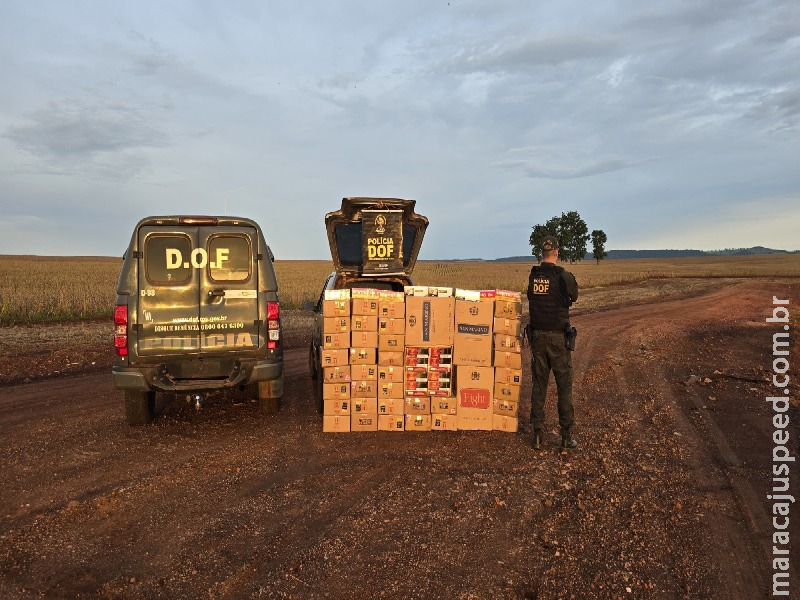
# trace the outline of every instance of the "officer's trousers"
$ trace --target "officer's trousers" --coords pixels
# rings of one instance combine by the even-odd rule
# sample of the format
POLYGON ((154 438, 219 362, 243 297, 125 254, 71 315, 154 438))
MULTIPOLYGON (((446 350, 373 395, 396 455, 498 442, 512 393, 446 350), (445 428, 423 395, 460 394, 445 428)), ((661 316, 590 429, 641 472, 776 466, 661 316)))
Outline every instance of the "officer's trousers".
POLYGON ((552 370, 557 384, 559 423, 562 436, 568 436, 574 421, 574 414, 572 398, 573 371, 572 366, 572 352, 565 347, 564 333, 559 331, 534 331, 531 342, 532 368, 531 421, 535 430, 541 430, 544 425, 545 416, 544 409, 550 371, 552 370))

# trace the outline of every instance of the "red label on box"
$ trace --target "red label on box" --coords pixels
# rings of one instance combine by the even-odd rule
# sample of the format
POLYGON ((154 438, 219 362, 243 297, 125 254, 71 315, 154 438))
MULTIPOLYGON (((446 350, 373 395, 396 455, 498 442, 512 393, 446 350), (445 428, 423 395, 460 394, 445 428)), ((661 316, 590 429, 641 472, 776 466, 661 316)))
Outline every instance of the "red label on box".
POLYGON ((466 388, 461 390, 460 399, 460 406, 467 408, 474 408, 485 409, 489 407, 491 403, 491 395, 490 390, 479 388, 466 388))

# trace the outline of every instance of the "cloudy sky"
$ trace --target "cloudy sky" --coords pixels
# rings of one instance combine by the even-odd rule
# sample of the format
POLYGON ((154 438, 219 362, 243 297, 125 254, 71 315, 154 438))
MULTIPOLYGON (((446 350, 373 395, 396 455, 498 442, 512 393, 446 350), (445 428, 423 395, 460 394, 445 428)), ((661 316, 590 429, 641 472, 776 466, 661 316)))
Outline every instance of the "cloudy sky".
POLYGON ((531 226, 576 209, 590 227, 608 233, 607 249, 720 248, 758 245, 800 250, 800 5, 794 0, 542 1, 434 0, 313 2, 275 1, 120 1, 2 0, 0 14, 0 254, 122 255, 137 219, 154 214, 225 214, 255 218, 262 226, 277 259, 328 259, 323 217, 349 195, 411 197, 431 222, 420 258, 492 258, 528 254, 531 226))

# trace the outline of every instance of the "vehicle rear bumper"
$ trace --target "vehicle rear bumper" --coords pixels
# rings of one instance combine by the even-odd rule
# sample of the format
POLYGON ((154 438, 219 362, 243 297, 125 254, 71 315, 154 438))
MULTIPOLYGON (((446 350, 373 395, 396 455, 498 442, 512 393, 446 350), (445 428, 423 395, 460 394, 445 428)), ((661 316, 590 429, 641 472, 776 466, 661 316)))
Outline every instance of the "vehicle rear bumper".
POLYGON ((281 377, 283 370, 283 361, 273 362, 241 361, 235 369, 225 376, 210 379, 202 378, 178 379, 171 377, 163 366, 131 367, 122 367, 116 366, 112 368, 112 377, 115 387, 120 389, 144 391, 181 392, 194 392, 220 390, 265 381, 277 380, 281 377))

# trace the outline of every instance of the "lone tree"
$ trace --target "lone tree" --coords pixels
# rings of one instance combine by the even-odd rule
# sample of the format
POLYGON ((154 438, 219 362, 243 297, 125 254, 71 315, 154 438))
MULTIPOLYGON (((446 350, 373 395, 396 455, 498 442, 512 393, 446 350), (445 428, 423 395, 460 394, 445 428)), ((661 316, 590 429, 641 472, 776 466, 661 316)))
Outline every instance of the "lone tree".
POLYGON ((593 230, 591 233, 591 237, 593 249, 593 254, 598 264, 603 259, 607 256, 607 253, 604 246, 607 240, 607 236, 603 230, 593 230))
POLYGON ((543 238, 547 235, 555 235, 559 240, 560 249, 559 254, 562 260, 567 260, 572 263, 582 260, 586 254, 589 238, 588 227, 577 211, 571 211, 551 218, 543 225, 539 224, 534 226, 529 241, 532 247, 532 254, 540 261, 542 256, 541 247, 543 238))

